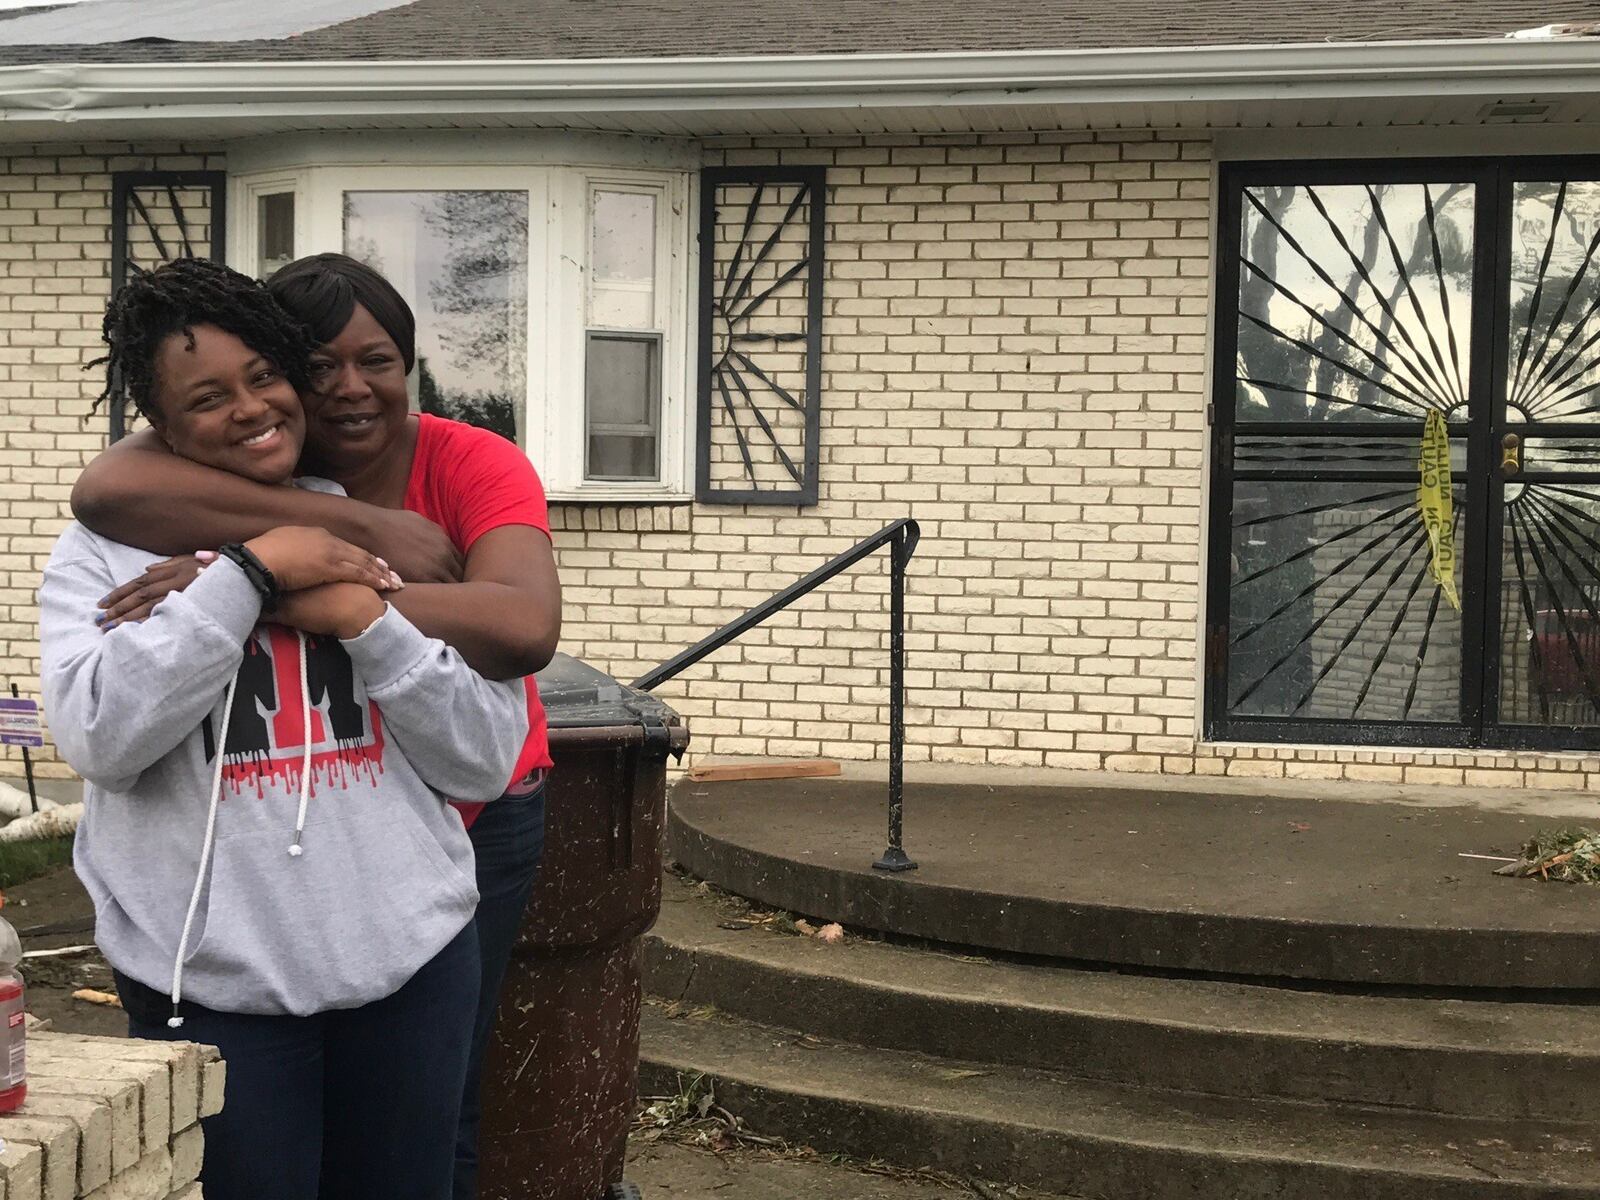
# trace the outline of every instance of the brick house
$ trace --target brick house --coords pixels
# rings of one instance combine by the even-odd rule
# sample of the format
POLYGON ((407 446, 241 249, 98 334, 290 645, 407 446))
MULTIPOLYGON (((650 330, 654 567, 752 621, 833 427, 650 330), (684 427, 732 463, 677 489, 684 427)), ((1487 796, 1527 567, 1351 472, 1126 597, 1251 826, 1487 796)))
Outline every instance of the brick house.
MULTIPOLYGON (((629 679, 895 518, 916 516, 924 533, 909 585, 908 762, 1576 789, 1600 783, 1600 436, 1600 364, 1600 42, 1563 25, 1600 19, 1595 0, 1356 0, 1334 11, 1288 2, 875 4, 765 0, 717 9, 689 0, 337 0, 323 5, 94 1, 0 13, 0 483, 5 672, 27 691, 38 675, 33 591, 80 465, 119 430, 88 410, 100 312, 114 280, 188 247, 260 275, 295 255, 338 248, 371 258, 410 295, 423 326, 417 404, 489 424, 523 444, 548 483, 568 607, 565 648, 629 679)), ((694 723, 697 753, 882 758, 886 717, 885 578, 863 566, 662 690, 694 723)))

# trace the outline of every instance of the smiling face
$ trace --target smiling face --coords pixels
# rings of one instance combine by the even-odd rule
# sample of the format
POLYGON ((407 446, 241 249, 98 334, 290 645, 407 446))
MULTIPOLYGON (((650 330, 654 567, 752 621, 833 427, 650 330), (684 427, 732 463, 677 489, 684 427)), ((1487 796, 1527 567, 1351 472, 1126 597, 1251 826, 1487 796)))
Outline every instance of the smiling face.
POLYGON ((339 335, 313 353, 310 368, 310 388, 304 399, 307 417, 307 450, 317 463, 336 479, 363 471, 392 450, 404 438, 410 409, 404 361, 396 343, 367 309, 357 304, 349 321, 339 335))
POLYGON ((263 483, 284 484, 292 477, 305 437, 305 416, 294 388, 274 364, 234 335, 212 325, 199 324, 165 337, 156 351, 154 364, 156 385, 151 396, 160 415, 155 428, 173 451, 185 458, 263 483))

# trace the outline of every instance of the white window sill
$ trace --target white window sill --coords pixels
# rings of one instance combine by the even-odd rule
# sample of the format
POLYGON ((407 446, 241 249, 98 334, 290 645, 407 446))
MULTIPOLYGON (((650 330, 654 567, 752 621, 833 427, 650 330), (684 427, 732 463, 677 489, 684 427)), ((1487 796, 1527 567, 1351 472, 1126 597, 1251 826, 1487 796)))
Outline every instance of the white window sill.
POLYGON ((547 490, 546 497, 549 504, 576 505, 637 504, 684 505, 692 503, 694 497, 689 493, 660 487, 640 486, 601 487, 591 485, 579 489, 547 490))

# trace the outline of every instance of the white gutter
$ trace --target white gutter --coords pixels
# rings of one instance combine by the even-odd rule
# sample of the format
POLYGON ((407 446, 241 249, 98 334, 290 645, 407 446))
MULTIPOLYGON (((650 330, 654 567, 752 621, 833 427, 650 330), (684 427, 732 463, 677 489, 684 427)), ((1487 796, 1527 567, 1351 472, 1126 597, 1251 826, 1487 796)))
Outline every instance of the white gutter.
POLYGON ((576 60, 257 62, 122 64, 85 63, 0 67, 0 121, 56 122, 281 116, 538 113, 1054 104, 1244 102, 1463 95, 1547 96, 1600 91, 1600 38, 1555 38, 979 53, 576 60))

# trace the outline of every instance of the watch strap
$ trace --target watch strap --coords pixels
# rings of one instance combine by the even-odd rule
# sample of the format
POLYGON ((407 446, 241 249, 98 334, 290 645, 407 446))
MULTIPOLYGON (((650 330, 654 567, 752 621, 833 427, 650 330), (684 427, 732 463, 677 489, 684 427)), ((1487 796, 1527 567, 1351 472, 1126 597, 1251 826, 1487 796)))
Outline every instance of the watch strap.
POLYGON ((245 576, 261 597, 263 611, 270 613, 275 609, 281 594, 276 578, 254 552, 241 543, 230 543, 219 547, 218 554, 232 561, 244 572, 245 576))

